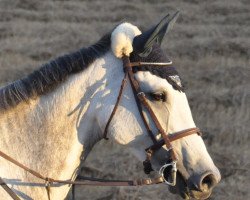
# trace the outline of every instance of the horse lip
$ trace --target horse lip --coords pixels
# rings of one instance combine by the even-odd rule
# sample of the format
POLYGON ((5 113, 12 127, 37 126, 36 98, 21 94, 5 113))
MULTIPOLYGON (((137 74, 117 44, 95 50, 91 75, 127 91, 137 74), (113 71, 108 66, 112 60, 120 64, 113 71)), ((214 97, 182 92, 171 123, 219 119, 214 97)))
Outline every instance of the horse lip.
POLYGON ((207 193, 191 190, 190 191, 190 196, 193 198, 201 200, 204 200, 209 198, 211 194, 211 191, 205 192, 207 193))
POLYGON ((191 196, 190 195, 188 186, 186 181, 182 174, 178 171, 177 172, 176 181, 177 181, 175 186, 169 186, 169 191, 174 194, 178 194, 184 199, 190 199, 191 196))
POLYGON ((186 192, 184 192, 184 191, 180 193, 180 195, 183 199, 187 200, 190 199, 190 195, 186 192))
POLYGON ((209 198, 209 197, 211 194, 212 190, 211 190, 207 192, 195 190, 195 188, 194 187, 190 187, 187 183, 187 182, 181 173, 178 171, 177 179, 177 183, 174 187, 170 186, 169 187, 169 191, 172 193, 179 194, 183 199, 187 200, 192 198, 197 199, 203 200, 209 198))

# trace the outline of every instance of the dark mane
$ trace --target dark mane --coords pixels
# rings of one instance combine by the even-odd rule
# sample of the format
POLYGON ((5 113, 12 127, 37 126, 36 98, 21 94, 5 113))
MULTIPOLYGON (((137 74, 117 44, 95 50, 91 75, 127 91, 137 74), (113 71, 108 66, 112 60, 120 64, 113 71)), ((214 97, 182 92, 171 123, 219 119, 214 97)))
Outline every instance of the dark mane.
POLYGON ((87 48, 83 48, 73 53, 68 54, 57 58, 45 64, 39 69, 35 71, 26 77, 22 79, 16 81, 0 89, 0 109, 7 109, 16 105, 23 101, 28 101, 29 98, 41 95, 46 93, 50 91, 64 81, 71 75, 79 72, 87 68, 92 62, 106 53, 110 48, 110 34, 107 34, 100 39, 97 43, 87 48))

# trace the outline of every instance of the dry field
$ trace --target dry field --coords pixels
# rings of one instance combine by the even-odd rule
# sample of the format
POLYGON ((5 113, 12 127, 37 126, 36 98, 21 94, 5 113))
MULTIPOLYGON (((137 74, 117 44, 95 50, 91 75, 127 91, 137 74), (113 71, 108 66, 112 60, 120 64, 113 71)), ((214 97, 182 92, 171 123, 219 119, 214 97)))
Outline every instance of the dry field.
MULTIPOLYGON (((92 1, 88 0, 56 1, 45 0, 41 1, 27 0, 0 0, 0 86, 26 75, 46 61, 55 57, 93 43, 119 23, 126 20, 144 29, 156 22, 168 12, 172 12, 177 9, 181 11, 181 15, 175 27, 164 42, 164 48, 173 60, 179 71, 187 87, 187 93, 195 121, 205 134, 204 138, 211 155, 221 170, 223 178, 221 182, 214 192, 210 199, 223 200, 245 200, 250 199, 250 148, 250 19, 250 0, 206 0, 202 1, 196 0, 182 0, 178 1, 164 0, 129 0, 125 1, 107 0, 92 1)), ((136 160, 126 148, 122 148, 108 142, 103 141, 93 149, 81 173, 107 178, 126 179, 130 177, 146 176, 142 173, 142 164, 136 160)), ((138 188, 116 187, 101 188, 97 187, 77 187, 77 199, 141 199, 145 200, 154 199, 180 199, 180 197, 171 195, 165 185, 138 188)))

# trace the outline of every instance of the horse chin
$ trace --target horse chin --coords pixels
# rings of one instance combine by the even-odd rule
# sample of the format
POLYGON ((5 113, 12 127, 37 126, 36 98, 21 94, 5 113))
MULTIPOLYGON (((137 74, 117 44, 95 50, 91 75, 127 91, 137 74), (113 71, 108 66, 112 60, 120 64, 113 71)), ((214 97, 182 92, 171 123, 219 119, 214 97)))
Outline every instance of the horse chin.
POLYGON ((211 194, 211 191, 206 192, 202 192, 200 191, 194 190, 188 187, 187 182, 184 178, 180 173, 177 173, 176 181, 176 185, 174 186, 169 186, 169 190, 171 193, 180 195, 183 199, 189 199, 193 198, 194 199, 203 200, 208 199, 211 194))

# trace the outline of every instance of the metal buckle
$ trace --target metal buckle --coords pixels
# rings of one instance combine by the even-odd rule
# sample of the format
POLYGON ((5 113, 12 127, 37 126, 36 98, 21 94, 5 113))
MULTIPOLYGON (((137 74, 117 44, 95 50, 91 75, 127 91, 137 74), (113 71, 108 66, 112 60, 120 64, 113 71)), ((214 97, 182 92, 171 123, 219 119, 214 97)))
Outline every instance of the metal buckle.
POLYGON ((165 183, 166 184, 171 186, 175 186, 176 184, 176 176, 177 168, 176 163, 178 162, 174 161, 171 161, 173 162, 164 165, 160 168, 159 173, 162 177, 165 183), (173 167, 171 169, 171 181, 169 181, 164 177, 164 173, 165 169, 169 167, 169 166, 173 167))
POLYGON ((141 92, 137 93, 138 98, 140 96, 141 96, 145 97, 145 93, 144 92, 141 92))
POLYGON ((173 146, 172 146, 168 148, 166 147, 167 152, 168 151, 173 150, 173 146))

